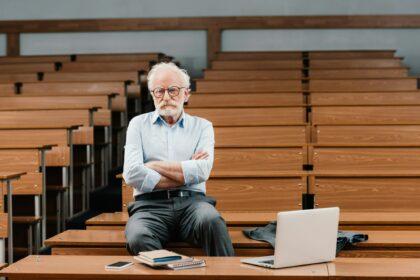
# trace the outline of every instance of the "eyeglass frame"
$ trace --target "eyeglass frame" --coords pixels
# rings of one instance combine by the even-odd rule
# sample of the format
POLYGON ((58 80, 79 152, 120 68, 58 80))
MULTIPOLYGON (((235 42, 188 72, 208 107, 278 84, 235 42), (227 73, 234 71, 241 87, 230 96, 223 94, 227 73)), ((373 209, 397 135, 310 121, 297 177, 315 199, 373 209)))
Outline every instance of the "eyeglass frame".
POLYGON ((182 89, 187 89, 187 87, 169 86, 171 87, 165 88, 161 87, 157 87, 149 92, 156 98, 163 98, 165 95, 167 91, 168 93, 168 95, 172 98, 179 96, 180 93, 182 89), (162 96, 159 97, 155 95, 154 91, 157 89, 164 89, 165 91, 162 96), (177 88, 178 90, 178 94, 176 95, 172 95, 169 93, 169 89, 171 88, 177 88))

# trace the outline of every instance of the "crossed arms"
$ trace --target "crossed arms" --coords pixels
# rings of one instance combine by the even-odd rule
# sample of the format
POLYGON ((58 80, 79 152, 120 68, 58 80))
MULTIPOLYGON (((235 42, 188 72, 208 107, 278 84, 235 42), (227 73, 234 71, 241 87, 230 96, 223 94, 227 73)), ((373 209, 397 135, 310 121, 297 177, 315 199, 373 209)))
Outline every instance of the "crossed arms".
POLYGON ((130 123, 127 132, 127 138, 125 148, 125 155, 123 176, 126 183, 131 186, 136 188, 143 193, 152 191, 155 189, 167 189, 174 188, 185 185, 197 184, 206 181, 209 177, 213 162, 214 140, 214 133, 211 123, 205 127, 201 133, 197 146, 195 148, 195 152, 191 159, 182 161, 150 161, 144 164, 143 153, 143 146, 140 135, 140 130, 137 126, 130 123))

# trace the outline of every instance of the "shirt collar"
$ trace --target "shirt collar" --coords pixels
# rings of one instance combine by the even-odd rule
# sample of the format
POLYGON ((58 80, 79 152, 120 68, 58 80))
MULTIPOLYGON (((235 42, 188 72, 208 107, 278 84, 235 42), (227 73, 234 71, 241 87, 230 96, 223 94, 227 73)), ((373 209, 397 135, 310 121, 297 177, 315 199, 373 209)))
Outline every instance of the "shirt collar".
MULTIPOLYGON (((153 114, 151 120, 153 125, 154 124, 164 122, 165 122, 161 116, 159 115, 158 110, 155 110, 153 114)), ((185 124, 185 114, 184 110, 183 110, 179 119, 175 124, 176 125, 178 125, 183 128, 185 124)))

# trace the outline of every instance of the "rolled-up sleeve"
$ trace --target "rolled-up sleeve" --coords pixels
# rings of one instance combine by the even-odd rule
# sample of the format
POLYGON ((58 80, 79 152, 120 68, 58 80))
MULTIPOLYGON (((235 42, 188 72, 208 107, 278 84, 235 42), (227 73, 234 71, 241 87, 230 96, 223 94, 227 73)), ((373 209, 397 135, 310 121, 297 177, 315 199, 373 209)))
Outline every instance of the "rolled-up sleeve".
POLYGON ((125 150, 124 157, 123 177, 126 183, 131 186, 144 193, 153 191, 153 190, 160 180, 161 176, 158 172, 145 166, 144 164, 142 143, 140 131, 140 127, 132 121, 129 125, 127 131, 125 150))
POLYGON ((186 185, 198 184, 207 181, 210 175, 213 164, 214 158, 214 132, 213 128, 212 123, 208 122, 202 131, 196 148, 195 149, 194 153, 201 151, 205 151, 209 155, 207 159, 195 160, 187 160, 181 162, 182 169, 185 182, 186 185))

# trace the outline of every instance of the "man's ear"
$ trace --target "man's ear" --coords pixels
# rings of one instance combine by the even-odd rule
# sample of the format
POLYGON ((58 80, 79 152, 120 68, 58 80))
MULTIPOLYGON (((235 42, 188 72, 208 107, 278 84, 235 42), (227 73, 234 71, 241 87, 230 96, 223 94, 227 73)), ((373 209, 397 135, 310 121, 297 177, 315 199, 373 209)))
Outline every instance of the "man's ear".
POLYGON ((185 90, 184 96, 185 94, 184 103, 188 102, 188 101, 190 97, 191 93, 190 94, 191 90, 190 89, 186 89, 188 90, 185 90))

